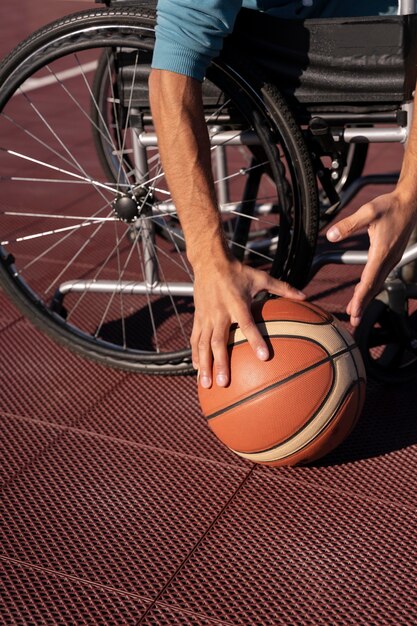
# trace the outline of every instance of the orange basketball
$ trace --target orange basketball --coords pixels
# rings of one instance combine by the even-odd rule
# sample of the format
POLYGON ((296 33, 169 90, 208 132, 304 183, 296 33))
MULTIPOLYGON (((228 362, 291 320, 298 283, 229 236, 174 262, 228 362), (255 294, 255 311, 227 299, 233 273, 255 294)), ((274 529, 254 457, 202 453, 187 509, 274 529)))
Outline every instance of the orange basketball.
POLYGON ((270 348, 270 360, 262 362, 256 357, 239 328, 231 330, 229 341, 231 368, 230 384, 224 389, 214 383, 210 389, 198 388, 201 407, 213 432, 228 448, 240 456, 255 462, 274 466, 291 465, 310 462, 328 453, 343 441, 353 428, 360 414, 365 397, 366 375, 360 352, 351 336, 332 315, 308 302, 279 298, 255 304, 253 311, 255 320, 270 348))

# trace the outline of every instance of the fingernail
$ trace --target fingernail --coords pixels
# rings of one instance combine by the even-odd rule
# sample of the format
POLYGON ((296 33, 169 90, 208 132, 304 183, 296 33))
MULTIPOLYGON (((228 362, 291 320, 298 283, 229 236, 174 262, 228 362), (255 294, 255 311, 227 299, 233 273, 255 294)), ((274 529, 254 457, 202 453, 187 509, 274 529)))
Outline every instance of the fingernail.
POLYGON ((335 242, 339 240, 341 236, 341 234, 338 228, 336 227, 332 227, 327 233, 327 239, 332 242, 335 242))
POLYGON ((206 375, 202 375, 200 378, 200 382, 203 388, 210 388, 211 384, 211 378, 206 375))
POLYGON ((225 375, 219 374, 218 376, 217 374, 216 381, 218 386, 223 387, 227 385, 227 376, 225 375))
POLYGON ((259 347, 256 352, 257 356, 260 360, 267 360, 269 357, 269 353, 267 349, 262 347, 259 347))
POLYGON ((303 298, 305 298, 303 299, 307 298, 306 294, 299 290, 297 290, 298 295, 303 298))

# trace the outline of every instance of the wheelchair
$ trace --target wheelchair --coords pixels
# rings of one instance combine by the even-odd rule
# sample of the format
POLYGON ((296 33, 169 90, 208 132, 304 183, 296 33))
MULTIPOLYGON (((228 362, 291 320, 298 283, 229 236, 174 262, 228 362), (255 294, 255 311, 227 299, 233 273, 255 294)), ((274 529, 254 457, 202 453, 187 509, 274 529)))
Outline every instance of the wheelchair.
MULTIPOLYGON (((155 13, 151 3, 112 0, 111 6, 75 14, 40 29, 16 48, 0 66, 1 205, 0 216, 0 285, 22 312, 44 332, 73 351, 110 366, 153 374, 184 374, 192 371, 189 344, 193 313, 193 278, 179 221, 163 173, 149 105, 147 84, 154 42, 155 13)), ((366 251, 339 251, 316 255, 317 233, 366 181, 361 176, 369 142, 407 141, 415 76, 412 67, 417 54, 417 17, 406 7, 402 15, 383 18, 337 18, 288 23, 243 10, 221 56, 212 63, 203 87, 205 116, 212 147, 212 163, 225 236, 235 257, 302 288, 325 263, 365 263, 366 251)), ((409 301, 417 296, 417 283, 403 278, 400 271, 417 259, 416 243, 409 247, 381 293, 366 313, 357 337, 370 373, 383 380, 406 381, 417 375, 417 316, 408 312, 409 301)))

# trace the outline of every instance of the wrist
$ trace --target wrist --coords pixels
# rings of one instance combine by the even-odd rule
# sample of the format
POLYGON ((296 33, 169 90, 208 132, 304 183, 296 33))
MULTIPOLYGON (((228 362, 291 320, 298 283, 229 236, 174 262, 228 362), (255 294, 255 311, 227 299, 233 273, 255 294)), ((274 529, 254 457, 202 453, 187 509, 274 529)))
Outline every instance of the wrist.
POLYGON ((408 180, 400 178, 395 189, 393 193, 397 198, 400 208, 407 209, 417 213, 417 189, 415 181, 409 182, 408 180))
POLYGON ((195 274, 201 271, 207 271, 208 266, 210 269, 220 270, 227 267, 233 260, 233 256, 230 251, 228 244, 225 238, 222 228, 220 231, 215 231, 211 236, 205 231, 203 235, 194 241, 187 243, 187 256, 195 274))

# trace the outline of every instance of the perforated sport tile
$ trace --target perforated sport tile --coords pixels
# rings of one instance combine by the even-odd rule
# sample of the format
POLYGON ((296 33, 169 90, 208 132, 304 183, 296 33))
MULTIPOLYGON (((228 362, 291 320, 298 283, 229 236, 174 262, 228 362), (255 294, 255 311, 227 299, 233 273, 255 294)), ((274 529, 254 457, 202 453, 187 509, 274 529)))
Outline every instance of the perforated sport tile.
POLYGON ((356 426, 349 439, 337 450, 332 453, 317 465, 327 465, 344 463, 381 456, 407 448, 417 443, 417 424, 415 407, 417 398, 414 384, 383 385, 368 379, 365 407, 362 414, 356 426))
POLYGON ((0 559, 0 578, 3 590, 0 602, 0 615, 2 624, 25 626, 29 624, 39 625, 73 624, 90 626, 95 625, 134 626, 145 612, 147 605, 142 599, 124 594, 89 583, 48 572, 0 559))
POLYGON ((0 373, 1 392, 0 397, 0 411, 61 424, 70 424, 85 413, 91 406, 123 380, 126 374, 116 370, 102 367, 92 362, 86 361, 59 346, 39 333, 29 322, 22 320, 0 333, 0 337, 2 353, 7 356, 0 373))
POLYGON ((233 623, 222 620, 213 619, 190 612, 186 612, 180 609, 175 609, 175 607, 168 607, 157 602, 142 619, 140 623, 143 626, 214 626, 218 625, 225 626, 232 626, 233 623))
POLYGON ((408 509, 410 513, 414 515, 417 496, 417 487, 415 479, 417 472, 417 446, 413 446, 406 449, 353 463, 312 468, 298 468, 288 472, 287 477, 305 485, 310 484, 312 488, 321 488, 329 491, 329 498, 334 491, 347 494, 351 497, 366 498, 371 501, 382 503, 386 506, 394 506, 408 509))
POLYGON ((417 518, 408 510, 344 493, 330 493, 308 484, 288 482, 279 471, 266 473, 256 471, 161 597, 161 601, 213 618, 230 620, 233 624, 283 624, 288 625, 355 624, 414 624, 417 619, 417 595, 415 583, 417 575, 417 555, 415 549, 417 518))
POLYGON ((282 470, 286 476, 302 483, 342 492, 408 508, 414 511, 417 497, 417 484, 415 478, 417 474, 417 441, 416 394, 414 385, 398 385, 394 387, 368 382, 365 408, 355 429, 350 436, 340 447, 323 459, 308 467, 289 468, 282 470))
POLYGON ((58 442, 17 476, 14 481, 3 489, 1 504, 3 522, 1 526, 2 544, 5 555, 35 565, 96 582, 146 597, 153 597, 159 592, 218 516, 247 474, 244 470, 174 455, 168 456, 156 451, 75 432, 67 432, 58 442))
MULTIPOLYGON (((341 307, 345 310, 353 286, 356 284, 361 268, 343 265, 328 265, 320 269, 313 280, 308 284, 304 290, 308 297, 318 305, 331 310, 336 306, 337 308, 341 307)), ((318 243, 318 252, 327 252, 332 250, 329 243, 327 243, 323 235, 320 235, 318 243)))
POLYGON ((209 429, 206 420, 200 410, 197 397, 195 376, 175 377, 161 377, 131 375, 98 404, 77 421, 77 427, 145 445, 159 448, 170 453, 175 452, 250 469, 251 465, 228 451, 216 438, 209 429))
POLYGON ((0 332, 18 320, 22 316, 11 303, 0 288, 0 332))
POLYGON ((11 482, 17 473, 27 466, 36 459, 63 434, 62 428, 37 421, 26 420, 8 415, 1 415, 0 418, 0 483, 11 482))

